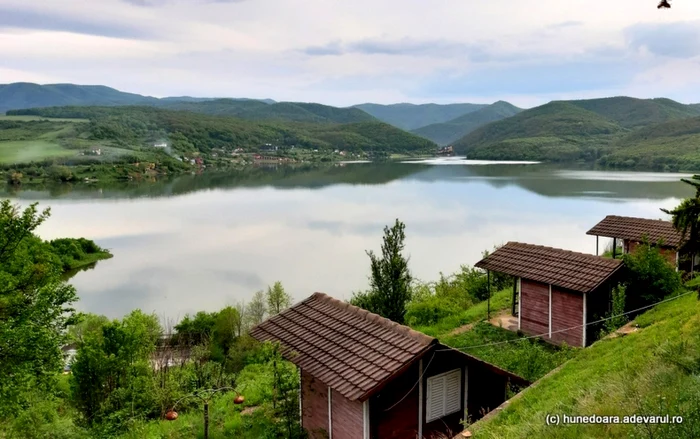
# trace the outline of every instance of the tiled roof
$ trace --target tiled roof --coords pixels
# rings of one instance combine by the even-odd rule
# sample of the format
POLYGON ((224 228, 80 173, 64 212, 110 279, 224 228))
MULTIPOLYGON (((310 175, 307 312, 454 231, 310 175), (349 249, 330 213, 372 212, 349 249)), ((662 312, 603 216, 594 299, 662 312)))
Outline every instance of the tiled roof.
POLYGON ((476 264, 476 267, 537 281, 580 292, 591 292, 618 269, 622 266, 622 261, 618 259, 605 258, 597 256, 548 247, 514 242, 509 242, 476 264))
POLYGON ((681 235, 673 226, 669 221, 630 217, 617 216, 609 215, 586 233, 592 235, 641 241, 646 236, 650 244, 656 244, 661 240, 665 246, 676 247, 681 243, 681 235))
POLYGON ((330 297, 322 293, 314 293, 312 296, 253 328, 250 333, 256 339, 262 341, 280 341, 284 356, 310 374, 349 399, 363 401, 369 397, 373 390, 390 379, 406 365, 416 359, 435 343, 436 339, 349 304, 330 297))

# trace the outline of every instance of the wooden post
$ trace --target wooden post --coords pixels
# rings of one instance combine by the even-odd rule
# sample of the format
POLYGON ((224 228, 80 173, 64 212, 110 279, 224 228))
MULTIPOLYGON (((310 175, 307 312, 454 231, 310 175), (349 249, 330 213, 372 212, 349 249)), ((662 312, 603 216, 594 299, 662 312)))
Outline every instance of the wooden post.
POLYGON ((513 285, 513 290, 512 309, 512 316, 516 316, 516 307, 517 287, 517 276, 512 279, 514 280, 513 285))
POLYGON ((612 257, 614 260, 616 257, 616 242, 617 244, 616 238, 613 238, 613 242, 612 257))
POLYGON ((487 320, 490 320, 490 299, 491 293, 490 276, 490 272, 491 271, 487 270, 487 320))
POLYGON ((208 401, 204 401, 204 439, 208 439, 209 437, 209 406, 208 401))
POLYGON ((596 256, 600 255, 599 254, 599 237, 600 236, 596 235, 596 256))

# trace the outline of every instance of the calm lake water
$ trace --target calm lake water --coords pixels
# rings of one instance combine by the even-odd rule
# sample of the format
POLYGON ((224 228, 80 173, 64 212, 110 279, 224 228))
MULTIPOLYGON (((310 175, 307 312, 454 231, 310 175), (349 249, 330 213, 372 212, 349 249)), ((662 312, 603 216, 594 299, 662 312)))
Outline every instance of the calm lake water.
POLYGON ((342 299, 368 286, 369 261, 365 249, 379 250, 383 227, 398 218, 406 223, 407 248, 414 277, 434 281, 441 272, 450 273, 478 261, 482 251, 511 240, 552 246, 584 252, 595 252, 595 238, 584 233, 607 214, 663 218, 659 208, 676 206, 680 198, 693 194, 674 174, 590 171, 531 164, 490 164, 454 160, 427 160, 419 163, 349 164, 321 169, 255 169, 239 174, 186 176, 171 181, 97 189, 62 186, 45 191, 22 191, 9 194, 23 205, 35 200, 52 209, 52 217, 38 230, 43 239, 84 236, 113 251, 114 257, 78 274, 71 281, 79 290, 79 309, 119 318, 136 307, 174 320, 199 310, 211 311, 251 297, 252 293, 279 279, 297 301, 319 290, 342 299))

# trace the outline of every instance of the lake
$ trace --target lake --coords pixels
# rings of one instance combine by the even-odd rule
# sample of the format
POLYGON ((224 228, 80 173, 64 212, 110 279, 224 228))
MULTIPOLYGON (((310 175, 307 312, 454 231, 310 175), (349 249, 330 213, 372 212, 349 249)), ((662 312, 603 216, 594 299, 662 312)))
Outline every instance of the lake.
POLYGON ((693 192, 679 180, 683 174, 596 171, 535 164, 499 164, 441 159, 407 163, 358 163, 322 168, 256 168, 240 173, 191 175, 154 183, 113 185, 101 188, 58 186, 43 190, 23 190, 8 194, 23 205, 40 200, 40 207, 51 206, 52 216, 38 231, 43 238, 86 237, 111 250, 115 257, 78 274, 70 281, 76 286, 80 299, 78 309, 118 318, 136 308, 173 320, 200 310, 212 311, 250 297, 256 291, 279 280, 297 301, 319 290, 344 300, 368 285, 369 260, 364 250, 379 250, 384 226, 398 218, 406 223, 407 251, 414 276, 423 280, 436 280, 440 272, 453 273, 463 264, 473 265, 485 250, 511 240, 595 253, 595 238, 584 233, 607 214, 663 218, 659 208, 670 208, 693 192))

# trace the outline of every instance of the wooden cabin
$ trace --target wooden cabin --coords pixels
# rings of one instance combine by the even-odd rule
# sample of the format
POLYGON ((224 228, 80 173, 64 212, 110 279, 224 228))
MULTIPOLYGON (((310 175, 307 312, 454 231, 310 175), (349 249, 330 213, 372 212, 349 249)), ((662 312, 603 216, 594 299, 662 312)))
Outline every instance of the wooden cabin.
POLYGON ((460 421, 468 417, 474 421, 507 400, 507 390, 525 387, 530 384, 520 377, 469 355, 440 344, 436 339, 321 293, 315 293, 307 299, 260 324, 251 330, 251 335, 259 341, 279 341, 284 356, 300 368, 300 393, 301 423, 312 439, 390 439, 450 437, 463 429, 460 421))
POLYGON ((585 347, 594 341, 598 328, 588 324, 603 317, 610 310, 612 288, 619 282, 623 262, 619 260, 537 245, 509 242, 474 265, 488 271, 504 273, 514 277, 514 313, 517 317, 517 330, 529 335, 536 335, 547 341, 557 344, 565 343, 571 346, 585 347))
POLYGON ((613 257, 616 257, 617 242, 622 241, 623 254, 631 253, 645 240, 652 245, 659 246, 661 254, 665 256, 672 265, 685 271, 693 271, 698 262, 698 257, 684 254, 681 249, 684 240, 681 235, 674 227, 670 221, 609 215, 588 231, 587 235, 596 236, 596 254, 599 254, 599 237, 613 238, 613 257), (691 265, 691 259, 695 259, 695 263, 691 265))

